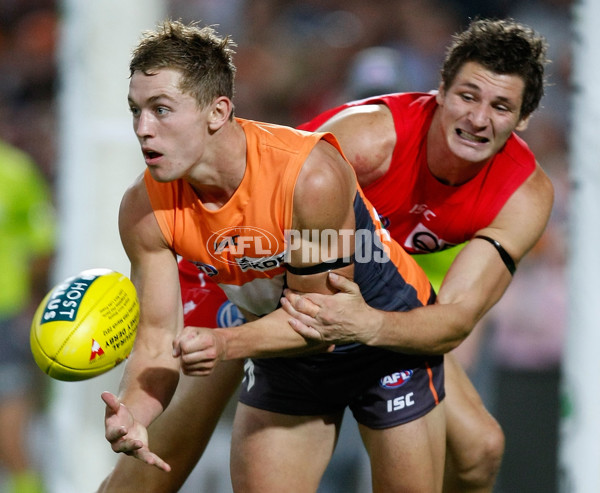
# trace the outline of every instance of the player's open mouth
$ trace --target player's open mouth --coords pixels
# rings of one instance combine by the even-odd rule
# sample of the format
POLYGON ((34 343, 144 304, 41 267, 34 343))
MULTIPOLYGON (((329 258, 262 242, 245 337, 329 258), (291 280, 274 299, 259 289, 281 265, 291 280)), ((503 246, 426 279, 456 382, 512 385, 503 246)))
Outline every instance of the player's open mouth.
POLYGON ((471 142, 484 144, 485 143, 489 142, 489 139, 484 137, 480 137, 465 131, 461 129, 456 129, 456 132, 458 136, 462 138, 471 142))
POLYGON ((152 162, 156 160, 162 156, 162 154, 153 150, 149 149, 144 149, 143 152, 144 157, 147 163, 152 162))

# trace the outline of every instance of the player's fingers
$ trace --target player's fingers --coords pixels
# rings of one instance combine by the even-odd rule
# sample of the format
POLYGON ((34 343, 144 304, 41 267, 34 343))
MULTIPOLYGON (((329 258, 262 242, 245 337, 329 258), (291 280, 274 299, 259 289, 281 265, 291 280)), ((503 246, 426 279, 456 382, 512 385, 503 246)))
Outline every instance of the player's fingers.
POLYGON ((289 301, 296 313, 292 316, 303 314, 313 318, 316 318, 320 308, 314 301, 289 289, 284 289, 284 295, 286 300, 289 301))
POLYGON ((322 334, 318 331, 312 327, 305 324, 299 320, 295 318, 288 320, 289 325, 300 335, 306 339, 319 341, 323 340, 322 334))
POLYGON ((115 443, 123 438, 127 433, 127 429, 123 426, 107 426, 105 430, 105 438, 111 443, 115 443))
POLYGON ((173 357, 179 357, 184 352, 186 347, 189 343, 195 336, 194 328, 189 326, 185 326, 181 332, 174 337, 173 344, 173 357))
POLYGON ((284 296, 280 299, 280 303, 283 310, 288 314, 293 317, 297 317, 300 313, 295 309, 293 304, 288 297, 287 290, 284 291, 285 296, 284 296))
POLYGON ((171 472, 171 466, 155 454, 145 448, 139 450, 132 454, 133 456, 149 465, 155 466, 155 467, 166 472, 171 472))
POLYGON ((329 271, 328 279, 332 286, 336 289, 340 291, 345 293, 352 294, 359 292, 358 285, 349 279, 345 277, 335 273, 329 271))
POLYGON ((297 300, 292 301, 287 297, 282 297, 280 301, 281 306, 284 311, 289 315, 294 318, 302 321, 305 325, 310 325, 309 321, 314 319, 310 316, 303 313, 295 308, 299 308, 297 300))
POLYGON ((289 315, 299 324, 296 327, 292 326, 299 334, 303 335, 309 331, 314 331, 313 326, 319 324, 316 318, 308 314, 302 312, 301 309, 303 307, 298 306, 298 311, 296 308, 287 298, 282 298, 281 305, 284 310, 289 315))
POLYGON ((119 400, 115 395, 107 391, 101 392, 101 398, 110 410, 114 413, 118 412, 121 404, 119 400))
POLYGON ((181 348, 179 339, 179 335, 177 336, 176 336, 172 343, 173 349, 172 353, 173 357, 178 358, 181 354, 181 348))
POLYGON ((183 332, 177 336, 174 342, 174 348, 176 342, 178 349, 178 355, 185 353, 191 353, 197 351, 203 351, 211 348, 215 346, 213 335, 212 337, 211 332, 203 328, 189 326, 185 326, 183 332))
POLYGON ((214 365, 217 359, 217 353, 215 349, 213 349, 202 351, 184 352, 181 357, 181 361, 182 367, 190 369, 195 366, 205 366, 214 365))
POLYGON ((111 442, 111 446, 114 452, 119 453, 123 453, 129 455, 135 455, 140 450, 144 447, 143 441, 124 438, 120 438, 114 441, 108 440, 111 442))
POLYGON ((181 332, 174 337, 173 344, 173 357, 179 357, 184 352, 196 335, 194 327, 189 326, 185 326, 181 332))
POLYGON ((195 376, 208 376, 214 369, 219 361, 214 357, 208 357, 203 353, 198 353, 195 355, 184 355, 182 358, 182 363, 181 367, 184 374, 195 376))

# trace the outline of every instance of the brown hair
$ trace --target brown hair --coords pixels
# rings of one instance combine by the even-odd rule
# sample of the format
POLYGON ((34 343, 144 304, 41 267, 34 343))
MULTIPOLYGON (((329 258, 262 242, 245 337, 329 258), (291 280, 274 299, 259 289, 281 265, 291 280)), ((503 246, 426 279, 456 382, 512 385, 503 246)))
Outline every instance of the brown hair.
POLYGON ((466 30, 453 36, 453 43, 449 46, 441 72, 442 81, 446 89, 450 87, 462 66, 468 62, 477 62, 488 70, 498 74, 509 74, 521 77, 525 83, 520 117, 525 118, 536 110, 544 93, 544 69, 548 61, 546 57, 547 44, 545 38, 538 34, 534 30, 511 19, 497 20, 475 19, 466 30))
POLYGON ((140 42, 134 50, 130 64, 130 77, 136 70, 148 74, 160 69, 175 69, 181 72, 181 90, 194 96, 201 107, 208 106, 216 97, 225 96, 232 100, 234 93, 234 81, 236 69, 232 59, 235 44, 229 37, 221 38, 211 26, 198 27, 196 23, 186 25, 179 21, 165 20, 153 31, 145 31, 140 42))

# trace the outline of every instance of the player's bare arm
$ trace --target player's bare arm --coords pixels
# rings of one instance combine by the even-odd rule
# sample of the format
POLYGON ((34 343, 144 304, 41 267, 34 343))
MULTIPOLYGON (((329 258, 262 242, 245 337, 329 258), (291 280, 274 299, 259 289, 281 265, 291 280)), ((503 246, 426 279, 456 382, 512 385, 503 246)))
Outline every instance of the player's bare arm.
POLYGON ((461 304, 466 307, 465 313, 468 318, 464 329, 470 331, 480 319, 501 297, 513 279, 497 248, 488 240, 476 237, 483 236, 496 241, 508 253, 516 268, 520 261, 538 241, 545 228, 551 213, 554 193, 551 181, 539 165, 533 173, 513 194, 490 225, 478 231, 475 236, 456 258, 446 276, 439 293, 437 302, 441 304, 461 304))
MULTIPOLYGON (((186 355, 182 356, 184 373, 192 375, 208 375, 219 361, 251 357, 290 356, 326 350, 331 345, 308 340, 291 330, 288 324, 289 317, 281 308, 263 317, 237 327, 217 329, 208 329, 189 327, 176 339, 175 346, 186 346, 186 355)), ((341 230, 354 231, 353 199, 357 189, 353 171, 333 146, 322 140, 314 149, 304 165, 295 188, 293 230, 341 230)), ((312 239, 299 237, 301 242, 308 241, 293 250, 289 262, 294 267, 308 267, 326 260, 336 259, 344 254, 342 242, 338 242, 335 252, 319 242, 322 235, 318 234, 312 239), (302 252, 320 250, 322 259, 313 259, 302 252)), ((326 272, 309 275, 297 275, 287 272, 287 284, 298 290, 331 293, 326 272)), ((341 274, 352 278, 351 265, 336 270, 341 274)))
MULTIPOLYGON (((294 211, 293 230, 298 233, 299 248, 291 248, 289 264, 294 267, 308 267, 325 264, 354 254, 354 239, 355 223, 353 203, 357 191, 355 174, 350 166, 333 146, 322 140, 315 148, 300 173, 294 195, 294 211), (303 234, 312 231, 320 232, 327 231, 333 233, 337 241, 333 243, 323 242, 324 237, 320 234, 313 235, 303 234), (320 252, 316 259, 314 252, 320 252)), ((317 292, 329 294, 333 291, 327 284, 327 271, 333 270, 349 278, 353 277, 352 265, 336 269, 329 269, 313 274, 287 272, 288 287, 304 292, 317 292)))
POLYGON ((105 393, 102 397, 107 405, 105 424, 106 436, 115 452, 124 452, 165 470, 170 469, 163 461, 148 450, 146 428, 167 406, 176 388, 179 376, 179 361, 172 356, 172 341, 182 324, 182 310, 179 292, 179 281, 176 260, 172 251, 165 244, 151 209, 144 185, 140 178, 126 193, 122 201, 119 218, 119 227, 124 248, 131 262, 131 278, 136 287, 140 304, 140 318, 134 348, 127 362, 118 397, 105 393))
POLYGON ((373 104, 346 108, 319 127, 319 131, 325 131, 333 133, 340 143, 345 155, 355 170, 361 187, 365 187, 385 174, 389 168, 391 159, 397 138, 392 115, 388 107, 383 104, 373 104))
MULTIPOLYGON (((512 280, 512 276, 496 248, 486 240, 475 238, 457 256, 443 282, 435 305, 415 309, 406 313, 382 312, 371 308, 364 302, 356 285, 340 277, 331 278, 330 282, 340 293, 328 298, 312 294, 302 297, 288 290, 283 306, 289 314, 296 318, 290 325, 307 337, 333 343, 347 342, 353 340, 404 352, 417 353, 425 351, 444 353, 453 349, 467 337, 480 319, 500 298, 512 280)), ((516 264, 533 246, 542 234, 550 214, 553 198, 552 184, 539 166, 530 178, 514 193, 490 226, 478 232, 500 242, 516 264)))
POLYGON ((155 409, 148 411, 146 407, 144 412, 153 414, 167 405, 176 384, 179 367, 178 361, 172 357, 172 340, 182 327, 182 312, 176 256, 167 245, 159 228, 151 208, 143 182, 141 178, 126 194, 121 207, 119 225, 123 245, 131 263, 131 278, 136 286, 140 303, 140 322, 132 356, 126 367, 128 375, 130 369, 143 378, 141 382, 134 383, 126 379, 124 383, 123 397, 128 397, 131 393, 140 391, 154 401, 155 409), (148 385, 150 381, 154 383, 151 393, 149 388, 136 388, 148 385), (137 366, 138 361, 145 361, 143 369, 137 366), (164 395, 158 392, 164 386, 165 390, 164 395), (155 384, 161 382, 160 386, 155 384))
POLYGON ((489 227, 478 231, 476 235, 488 235, 500 242, 517 264, 539 240, 547 224, 552 208, 554 196, 553 186, 548 176, 538 164, 535 170, 531 175, 514 193, 506 203, 489 227))

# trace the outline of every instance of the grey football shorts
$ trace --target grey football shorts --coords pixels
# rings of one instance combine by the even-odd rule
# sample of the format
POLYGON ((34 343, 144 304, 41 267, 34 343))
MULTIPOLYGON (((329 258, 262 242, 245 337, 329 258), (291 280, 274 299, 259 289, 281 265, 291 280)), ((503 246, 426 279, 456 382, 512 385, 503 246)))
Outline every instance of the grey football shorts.
POLYGON ((426 414, 442 401, 445 395, 444 382, 443 356, 414 356, 362 345, 354 344, 339 348, 334 352, 305 357, 283 358, 248 359, 245 364, 245 376, 240 390, 239 401, 253 407, 282 414, 309 416, 324 415, 342 412, 348 405, 358 423, 374 429, 390 428, 416 419, 426 414))

